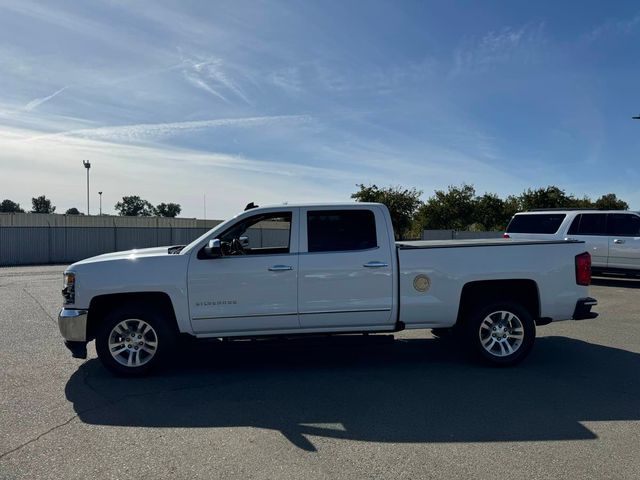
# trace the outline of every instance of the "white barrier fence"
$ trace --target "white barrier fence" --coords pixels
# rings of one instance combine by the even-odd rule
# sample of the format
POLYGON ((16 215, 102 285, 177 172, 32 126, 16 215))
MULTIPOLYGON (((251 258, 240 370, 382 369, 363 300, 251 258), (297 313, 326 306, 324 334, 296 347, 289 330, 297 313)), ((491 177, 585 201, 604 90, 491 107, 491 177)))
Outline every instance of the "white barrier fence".
MULTIPOLYGON (((69 263, 100 254, 131 249, 188 244, 221 222, 220 220, 175 219, 168 218, 114 217, 110 216, 94 217, 59 215, 17 214, 0 214, 0 266, 69 263)), ((288 240, 288 229, 278 228, 253 228, 248 231, 251 246, 259 247, 265 244, 286 244, 288 240)))

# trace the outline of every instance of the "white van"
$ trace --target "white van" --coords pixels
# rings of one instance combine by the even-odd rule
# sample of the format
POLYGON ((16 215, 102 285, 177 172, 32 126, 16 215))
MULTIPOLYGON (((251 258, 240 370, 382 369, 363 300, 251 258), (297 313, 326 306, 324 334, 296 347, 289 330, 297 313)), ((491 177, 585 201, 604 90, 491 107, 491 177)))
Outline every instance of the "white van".
POLYGON ((640 276, 640 212, 591 210, 570 210, 553 209, 549 210, 534 210, 515 214, 506 229, 505 238, 522 239, 572 239, 585 241, 592 256, 592 265, 594 272, 604 272, 640 276))

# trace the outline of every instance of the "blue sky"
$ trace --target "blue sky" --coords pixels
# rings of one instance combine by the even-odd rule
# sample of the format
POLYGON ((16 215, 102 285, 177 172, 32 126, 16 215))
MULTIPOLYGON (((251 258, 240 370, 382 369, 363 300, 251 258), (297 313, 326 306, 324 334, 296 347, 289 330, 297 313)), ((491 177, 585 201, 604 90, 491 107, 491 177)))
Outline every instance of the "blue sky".
MULTIPOLYGON (((103 209, 107 213, 122 195, 138 194, 154 203, 173 201, 183 205, 183 216, 202 217, 205 194, 208 218, 227 218, 248 203, 348 200, 357 183, 414 186, 425 191, 425 197, 449 184, 472 183, 480 193, 487 191, 505 195, 553 183, 578 196, 614 192, 640 210, 640 121, 630 119, 640 113, 640 4, 635 1, 598 2, 452 1, 252 1, 151 1, 32 2, 28 0, 0 0, 0 194, 30 207, 30 197, 44 193, 63 211, 73 206, 86 211, 84 158, 92 161, 92 190, 103 190, 103 209)), ((92 196, 92 214, 98 209, 95 192, 92 196)))

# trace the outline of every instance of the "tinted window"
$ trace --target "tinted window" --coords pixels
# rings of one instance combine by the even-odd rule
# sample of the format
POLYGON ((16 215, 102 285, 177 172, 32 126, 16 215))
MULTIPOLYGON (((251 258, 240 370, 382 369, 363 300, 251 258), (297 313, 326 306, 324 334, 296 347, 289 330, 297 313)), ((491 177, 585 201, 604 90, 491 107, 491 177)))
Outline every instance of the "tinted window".
POLYGON ((632 214, 608 214, 608 230, 610 235, 631 236, 640 236, 640 217, 632 214))
POLYGON ((552 234, 557 232, 562 222, 566 216, 565 214, 552 213, 548 214, 518 214, 513 217, 507 228, 507 232, 516 233, 549 234, 552 234))
POLYGON ((570 235, 574 235, 578 233, 581 217, 581 215, 577 215, 574 219, 568 231, 569 236, 570 235))
POLYGON ((606 235, 606 224, 607 218, 606 214, 596 213, 589 213, 587 214, 582 214, 577 216, 570 228, 568 234, 573 235, 606 235))
POLYGON ((289 253, 291 222, 292 216, 291 212, 278 212, 274 213, 259 214, 245 219, 232 226, 218 237, 222 242, 230 244, 235 239, 240 239, 240 237, 248 237, 248 244, 244 249, 245 254, 289 253))
POLYGON ((345 210, 341 211, 311 211, 307 213, 308 252, 340 251, 369 249, 377 246, 375 219, 373 212, 369 210, 345 210))

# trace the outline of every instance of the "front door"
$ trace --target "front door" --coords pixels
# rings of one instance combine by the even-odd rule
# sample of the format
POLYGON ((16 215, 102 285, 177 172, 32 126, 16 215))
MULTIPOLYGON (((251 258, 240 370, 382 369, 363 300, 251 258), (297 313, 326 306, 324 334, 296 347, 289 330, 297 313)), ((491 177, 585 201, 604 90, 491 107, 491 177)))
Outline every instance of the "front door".
POLYGON ((364 208, 332 210, 308 208, 301 210, 301 244, 299 282, 299 310, 301 327, 308 329, 335 329, 344 330, 368 326, 391 326, 395 320, 392 316, 393 294, 393 277, 392 248, 387 231, 377 231, 376 224, 386 226, 381 210, 364 208))
POLYGON ((297 229, 291 229, 292 224, 297 225, 298 209, 293 208, 243 217, 217 237, 222 245, 222 257, 209 258, 201 253, 191 259, 188 276, 189 300, 192 327, 195 333, 206 334, 252 334, 277 330, 297 330, 299 326, 297 311, 298 245, 297 229))

